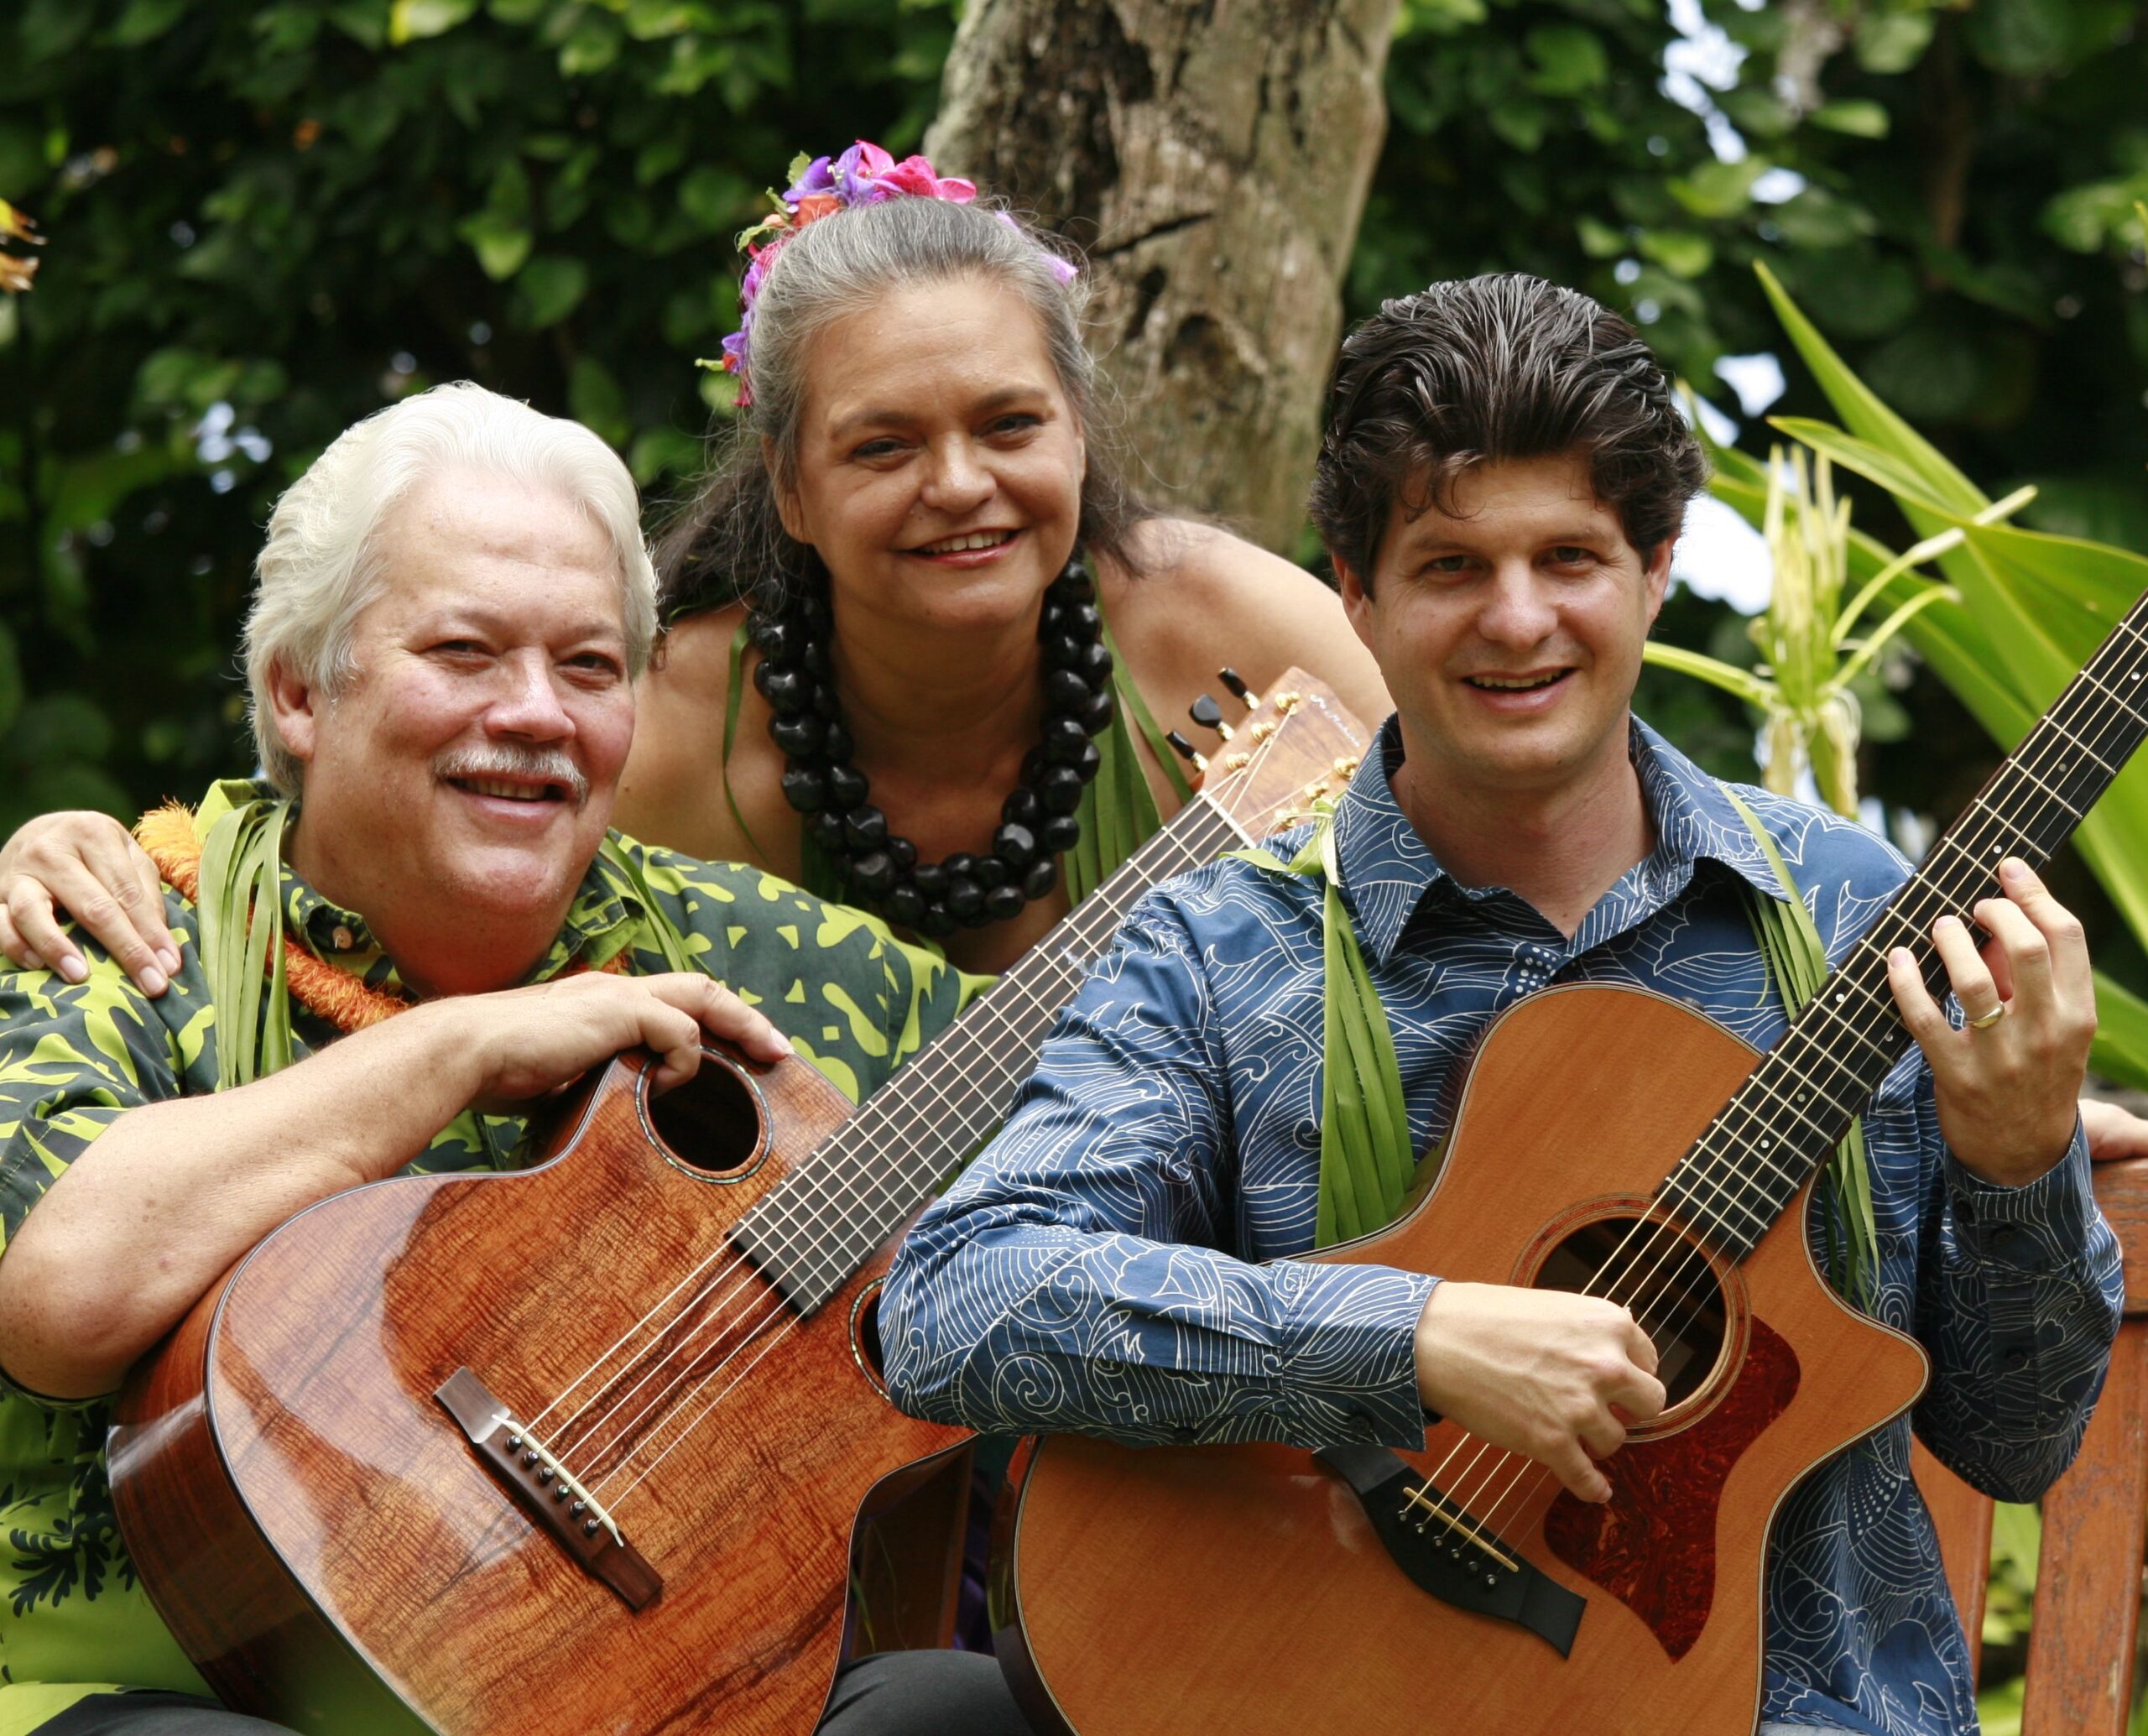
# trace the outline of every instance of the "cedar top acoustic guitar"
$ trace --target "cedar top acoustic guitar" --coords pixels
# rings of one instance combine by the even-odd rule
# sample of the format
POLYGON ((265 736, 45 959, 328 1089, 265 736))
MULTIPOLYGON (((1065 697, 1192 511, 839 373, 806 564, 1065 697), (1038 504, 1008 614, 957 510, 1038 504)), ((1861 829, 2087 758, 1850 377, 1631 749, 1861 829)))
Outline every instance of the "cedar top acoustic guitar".
POLYGON ((1141 891, 1253 836, 1348 777, 1364 735, 1323 687, 1294 670, 1249 716, 1201 795, 859 1111, 803 1061, 765 1067, 712 1050, 695 1082, 652 1102, 639 1056, 614 1061, 565 1113, 540 1166, 509 1175, 395 1178, 326 1199, 266 1238, 129 1379, 112 1439, 111 1472, 123 1537, 159 1611, 206 1678, 231 1706, 322 1736, 431 1729, 455 1736, 615 1736, 720 1731, 803 1736, 820 1718, 842 1640, 852 1526, 878 1483, 968 1436, 904 1417, 884 1400, 871 1320, 892 1238, 1001 1118, 1055 1014, 1141 891))
POLYGON ((1840 1302, 1812 1264, 1803 1228, 1812 1176, 1909 1042, 1885 980, 1887 951, 1909 946, 1937 993, 1946 977, 1926 939, 1933 920, 1992 894, 2003 855, 2044 863, 2126 762, 2148 725, 2148 599, 2140 601, 1999 769, 1765 1056, 1681 1004, 1646 992, 1591 984, 1551 988, 1520 1002, 1490 1024, 1468 1072, 1436 1181, 1395 1226, 1309 1259, 1369 1262, 1469 1280, 1582 1290, 1626 1302, 1656 1341, 1671 1405, 1603 1466, 1614 1488, 1608 1504, 1578 1502, 1539 1467, 1439 1424, 1421 1452, 1251 1447, 1122 1448, 1073 1436, 1050 1437, 1032 1455, 995 1564, 996 1606, 1018 1616, 994 1644, 1036 1727, 1095 1736, 1296 1736, 1319 1730, 1369 1736, 1728 1736, 1754 1729, 1761 1687, 1763 1562, 1772 1517, 1801 1476, 1914 1403, 1928 1374, 1921 1347, 1840 1302))

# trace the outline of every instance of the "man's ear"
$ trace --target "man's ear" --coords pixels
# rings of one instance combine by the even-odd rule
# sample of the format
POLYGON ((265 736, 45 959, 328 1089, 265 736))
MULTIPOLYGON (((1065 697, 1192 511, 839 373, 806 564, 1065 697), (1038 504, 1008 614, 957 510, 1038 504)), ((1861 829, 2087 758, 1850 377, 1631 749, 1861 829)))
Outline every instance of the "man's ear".
POLYGON ((1647 624, 1652 629, 1666 594, 1676 546, 1676 537, 1666 535, 1648 557, 1645 571, 1645 581, 1647 597, 1647 624))
POLYGON ((1337 579, 1337 589, 1353 631, 1369 650, 1374 650, 1373 624, 1376 601, 1354 566, 1340 555, 1330 550, 1330 559, 1337 579))
POLYGON ((310 764, 316 750, 319 714, 325 706, 326 696, 304 681, 288 665, 279 660, 270 670, 268 685, 268 701, 279 739, 300 764, 310 764))

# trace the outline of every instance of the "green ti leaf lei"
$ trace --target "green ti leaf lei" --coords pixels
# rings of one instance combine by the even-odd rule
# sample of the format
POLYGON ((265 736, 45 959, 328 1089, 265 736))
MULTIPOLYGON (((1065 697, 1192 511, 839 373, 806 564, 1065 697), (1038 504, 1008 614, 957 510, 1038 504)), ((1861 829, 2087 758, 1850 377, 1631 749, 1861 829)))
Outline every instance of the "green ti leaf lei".
MULTIPOLYGON (((1749 901, 1749 914, 1770 982, 1791 1020, 1818 991, 1830 971, 1826 949, 1796 882, 1773 841, 1748 805, 1725 785, 1724 792, 1745 821, 1786 895, 1780 901, 1756 894, 1749 901)), ((1838 1293, 1859 1305, 1869 1304, 1877 1291, 1878 1243, 1867 1153, 1860 1118, 1853 1119, 1828 1166, 1828 1276, 1838 1293)))
POLYGON ((289 801, 253 799, 231 804, 212 821, 203 840, 196 902, 201 959, 218 1024, 216 1090, 222 1091, 266 1077, 291 1064, 291 1025, 282 946, 282 848, 289 801))
POLYGON ((1322 911, 1325 993, 1322 1139, 1316 1238, 1320 1247, 1374 1233, 1398 1216, 1416 1169, 1393 1035, 1339 889, 1332 802, 1316 804, 1316 828, 1289 863, 1259 847, 1230 853, 1258 867, 1321 881, 1324 885, 1322 911))

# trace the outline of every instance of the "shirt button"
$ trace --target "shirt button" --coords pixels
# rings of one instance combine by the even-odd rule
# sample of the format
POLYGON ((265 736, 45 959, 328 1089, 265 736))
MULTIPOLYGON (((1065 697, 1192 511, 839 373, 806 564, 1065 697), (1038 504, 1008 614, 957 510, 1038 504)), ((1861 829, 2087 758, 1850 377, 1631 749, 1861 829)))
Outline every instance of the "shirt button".
POLYGON ((2017 1372, 2026 1366, 2030 1359, 2030 1353, 2027 1349, 2017 1347, 2005 1352, 2003 1358, 2003 1365, 2008 1371, 2017 1372))

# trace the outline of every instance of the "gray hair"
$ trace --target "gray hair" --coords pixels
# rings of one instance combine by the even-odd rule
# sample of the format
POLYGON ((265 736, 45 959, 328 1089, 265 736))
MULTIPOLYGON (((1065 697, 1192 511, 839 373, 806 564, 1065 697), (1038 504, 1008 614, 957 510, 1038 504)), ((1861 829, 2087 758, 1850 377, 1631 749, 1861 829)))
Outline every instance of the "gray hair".
POLYGON ((809 580, 811 551, 789 539, 774 507, 778 493, 795 484, 806 363, 814 341, 835 321, 871 308, 890 289, 974 277, 997 283, 1017 293, 1035 315, 1060 386, 1087 438, 1087 465, 1081 491, 1080 542, 1135 567, 1126 543, 1132 526, 1150 514, 1122 481, 1108 430, 1099 427, 1097 366, 1082 338, 1087 289, 1079 276, 1066 281, 1066 257, 1036 228, 988 202, 965 205, 908 195, 830 214, 804 227, 786 242, 771 265, 754 303, 748 366, 753 403, 701 493, 666 532, 659 550, 667 618, 724 604, 760 586, 789 594, 809 580))
POLYGON ((256 562, 257 586, 242 633, 255 748, 271 782, 288 795, 300 793, 304 771, 278 731, 268 690, 273 670, 281 665, 331 696, 357 673, 352 639, 357 618, 385 589, 387 574, 377 545, 388 510, 422 481, 451 467, 472 470, 563 496, 607 536, 619 569, 630 675, 638 676, 647 665, 655 631, 655 576, 639 525, 638 492, 623 463, 596 434, 571 420, 553 418, 470 382, 440 385, 380 410, 341 434, 281 497, 270 516, 266 542, 256 562))

